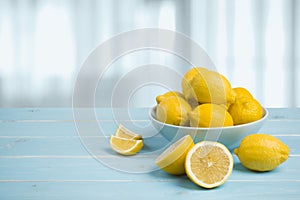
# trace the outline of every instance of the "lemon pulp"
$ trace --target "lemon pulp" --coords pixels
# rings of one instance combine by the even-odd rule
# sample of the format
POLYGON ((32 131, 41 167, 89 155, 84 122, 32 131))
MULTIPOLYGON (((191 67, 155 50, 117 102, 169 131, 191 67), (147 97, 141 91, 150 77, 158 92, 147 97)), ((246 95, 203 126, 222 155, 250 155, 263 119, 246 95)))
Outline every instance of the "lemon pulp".
POLYGON ((207 188, 213 188, 221 185, 228 179, 232 172, 233 166, 233 158, 229 150, 222 144, 217 142, 207 141, 203 141, 196 144, 188 153, 186 157, 185 167, 188 177, 196 184, 202 187, 207 188))

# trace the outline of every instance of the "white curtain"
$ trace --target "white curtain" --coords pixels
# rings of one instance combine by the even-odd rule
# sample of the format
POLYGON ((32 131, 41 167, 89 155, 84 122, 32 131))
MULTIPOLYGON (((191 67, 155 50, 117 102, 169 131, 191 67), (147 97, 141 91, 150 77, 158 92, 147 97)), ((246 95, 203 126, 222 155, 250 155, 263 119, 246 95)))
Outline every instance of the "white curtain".
MULTIPOLYGON (((187 35, 205 49, 216 65, 219 72, 228 77, 234 87, 241 86, 247 87, 265 107, 300 107, 300 69, 299 65, 300 49, 300 3, 296 0, 229 0, 225 1, 209 0, 180 0, 176 1, 168 0, 114 0, 110 1, 102 0, 0 0, 0 107, 70 107, 72 103, 72 95, 74 82, 81 65, 93 49, 106 40, 117 34, 139 28, 154 27, 175 30, 187 35)), ((125 68, 116 68, 108 73, 106 79, 110 81, 126 72, 126 66, 136 66, 155 60, 157 64, 175 66, 184 63, 161 52, 148 51, 141 55, 137 53, 126 56, 120 61, 125 68)), ((154 102, 155 95, 165 90, 157 87, 151 87, 140 90, 132 105, 141 106, 151 106, 154 102)), ((99 105, 108 106, 102 94, 98 96, 99 105)))

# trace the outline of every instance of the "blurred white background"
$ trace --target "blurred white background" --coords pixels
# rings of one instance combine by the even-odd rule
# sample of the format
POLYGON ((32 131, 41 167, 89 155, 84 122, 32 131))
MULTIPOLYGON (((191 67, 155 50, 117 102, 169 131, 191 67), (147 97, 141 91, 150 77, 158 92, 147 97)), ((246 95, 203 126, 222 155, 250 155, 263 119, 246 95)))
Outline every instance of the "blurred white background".
MULTIPOLYGON (((205 49, 216 65, 218 71, 226 76, 231 82, 233 87, 242 86, 247 87, 265 107, 300 107, 300 101, 300 39, 300 2, 296 0, 182 0, 175 1, 166 0, 0 0, 0 107, 71 107, 73 86, 81 65, 92 50, 109 38, 117 34, 139 28, 153 27, 174 30, 187 35, 205 49)), ((166 65, 175 68, 179 65, 185 65, 182 61, 162 53, 149 51, 142 55, 134 54, 126 56, 118 61, 120 66, 136 66, 144 63, 148 60, 155 60, 156 64, 166 65), (137 58, 144 61, 135 62, 137 58)), ((145 87, 130 104, 136 106, 153 106, 155 95, 164 90, 157 87, 149 88, 145 87)), ((122 68, 115 67, 107 75, 108 82, 116 77, 122 76, 122 68)), ((105 94, 100 94, 97 100, 99 106, 109 106, 105 101, 105 94)), ((186 71, 191 66, 186 65, 186 71)))

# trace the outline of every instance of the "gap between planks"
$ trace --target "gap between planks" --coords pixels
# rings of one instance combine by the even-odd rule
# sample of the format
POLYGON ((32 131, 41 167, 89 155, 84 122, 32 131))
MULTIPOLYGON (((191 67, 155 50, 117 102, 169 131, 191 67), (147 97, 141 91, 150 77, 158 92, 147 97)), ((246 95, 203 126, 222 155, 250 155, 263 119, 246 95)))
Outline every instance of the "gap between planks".
MULTIPOLYGON (((64 155, 66 156, 49 155, 45 156, 41 155, 32 155, 28 156, 0 156, 0 159, 28 159, 32 158, 45 159, 67 159, 79 159, 104 158, 119 158, 120 156, 111 155, 101 156, 88 156, 90 155, 84 156, 72 156, 64 155)), ((152 158, 155 156, 140 155, 136 155, 135 158, 152 158)), ((300 157, 300 154, 292 154, 288 156, 291 157, 300 157)))
MULTIPOLYGON (((66 156, 49 155, 45 156, 41 155, 32 155, 28 156, 0 156, 0 159, 26 159, 30 158, 53 159, 67 159, 65 158, 72 159, 86 159, 103 158, 119 158, 122 156, 115 155, 95 156, 88 156, 90 155, 84 156, 72 156, 64 155, 66 156)), ((153 158, 154 156, 141 155, 137 155, 133 158, 153 158)))
MULTIPOLYGON (((116 121, 114 119, 98 120, 76 120, 72 119, 74 120, 0 120, 0 123, 5 122, 11 122, 16 123, 14 122, 21 123, 30 123, 34 122, 51 123, 55 123, 60 122, 58 123, 65 122, 97 122, 112 122, 116 121)), ((143 120, 139 120, 135 119, 136 120, 126 119, 118 119, 118 121, 123 122, 150 122, 150 120, 148 119, 143 120)))
MULTIPOLYGON (((97 179, 95 180, 0 180, 0 183, 7 183, 12 182, 12 183, 37 182, 52 182, 56 183, 75 182, 101 182, 105 183, 109 182, 118 183, 139 182, 178 182, 178 180, 174 179, 159 179, 151 180, 153 179, 135 180, 131 179, 109 180, 101 180, 97 179)), ((235 179, 237 180, 227 180, 227 182, 254 182, 261 183, 280 182, 300 182, 300 180, 296 179, 297 180, 291 179, 285 179, 265 180, 256 180, 252 179, 246 180, 247 179, 243 180, 235 179)), ((179 180, 182 182, 188 181, 190 180, 181 180, 183 179, 179 180)))
MULTIPOLYGON (((97 136, 0 136, 0 138, 11 139, 60 139, 58 138, 67 139, 72 139, 77 138, 75 139, 84 138, 104 138, 108 139, 111 137, 109 136, 104 135, 101 135, 97 136)), ((156 134, 158 135, 156 135, 149 137, 143 137, 144 139, 156 137, 158 138, 162 138, 164 136, 156 134)), ((300 135, 300 134, 298 135, 299 137, 300 135)))
MULTIPOLYGON (((18 123, 30 123, 34 122, 43 123, 54 123, 75 122, 75 121, 78 122, 114 122, 114 119, 95 120, 77 120, 71 119, 69 120, 0 120, 0 123, 5 123, 9 122, 18 123)), ((134 119, 118 119, 119 122, 152 122, 148 119, 140 119, 142 120, 134 119)), ((271 119, 267 119, 267 121, 300 121, 300 119, 290 118, 269 118, 271 119)))
MULTIPOLYGON (((28 135, 22 136, 11 136, 5 135, 7 136, 0 136, 0 138, 11 139, 60 139, 58 138, 66 139, 83 138, 104 138, 109 139, 110 136, 98 135, 100 136, 32 136, 28 135)), ((299 137, 300 135, 300 134, 271 134, 272 136, 283 137, 299 137)), ((158 134, 157 135, 151 136, 151 138, 153 137, 162 138, 163 136, 158 134)), ((146 139, 145 137, 144 139, 146 139)))

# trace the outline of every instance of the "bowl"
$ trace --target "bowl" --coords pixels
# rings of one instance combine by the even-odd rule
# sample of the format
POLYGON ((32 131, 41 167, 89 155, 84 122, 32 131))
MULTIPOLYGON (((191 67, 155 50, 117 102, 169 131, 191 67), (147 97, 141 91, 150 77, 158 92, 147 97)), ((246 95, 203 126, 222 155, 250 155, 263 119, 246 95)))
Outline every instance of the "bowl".
POLYGON ((168 124, 161 122, 156 119, 156 106, 150 109, 149 113, 149 117, 153 125, 158 132, 164 137, 168 140, 172 142, 176 141, 180 138, 186 135, 191 135, 195 143, 205 140, 212 141, 216 141, 221 143, 225 145, 231 152, 234 148, 238 147, 242 139, 246 136, 253 133, 257 133, 264 123, 268 116, 268 111, 263 107, 264 113, 262 118, 256 121, 250 123, 232 126, 224 127, 202 128, 197 127, 193 127, 179 126, 168 124))

